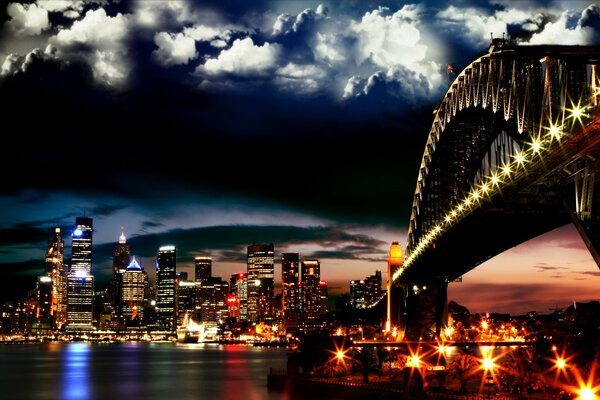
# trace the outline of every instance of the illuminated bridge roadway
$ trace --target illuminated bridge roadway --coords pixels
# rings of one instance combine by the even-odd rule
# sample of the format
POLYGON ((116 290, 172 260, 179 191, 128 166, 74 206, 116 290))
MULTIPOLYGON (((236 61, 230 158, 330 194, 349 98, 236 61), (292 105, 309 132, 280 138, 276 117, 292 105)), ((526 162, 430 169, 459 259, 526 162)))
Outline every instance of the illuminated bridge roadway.
POLYGON ((392 322, 404 327, 407 340, 427 339, 440 332, 447 320, 447 284, 499 253, 539 235, 568 223, 574 223, 596 262, 600 263, 600 210, 595 205, 600 194, 594 188, 600 166, 600 121, 599 116, 600 84, 598 67, 600 47, 580 46, 512 46, 500 39, 494 39, 488 51, 470 64, 456 77, 436 110, 419 171, 410 221, 405 264, 393 273, 392 303, 394 307, 392 322))

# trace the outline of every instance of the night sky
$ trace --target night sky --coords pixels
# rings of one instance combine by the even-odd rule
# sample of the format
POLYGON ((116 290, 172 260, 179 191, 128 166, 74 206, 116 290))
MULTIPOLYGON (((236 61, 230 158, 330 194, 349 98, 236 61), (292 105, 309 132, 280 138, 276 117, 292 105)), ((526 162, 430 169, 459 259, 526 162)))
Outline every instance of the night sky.
MULTIPOLYGON (((244 270, 247 244, 273 242, 278 260, 282 252, 299 252, 301 257, 321 259, 322 276, 334 294, 349 290, 346 283, 386 268, 387 250, 392 239, 404 244, 419 164, 434 110, 448 86, 447 65, 460 69, 486 49, 492 32, 520 44, 600 44, 600 7, 589 2, 493 1, 424 1, 419 3, 355 1, 335 2, 285 1, 275 2, 215 1, 53 1, 9 4, 0 9, 0 98, 4 143, 0 164, 3 172, 0 197, 0 301, 24 294, 43 271, 48 228, 60 225, 65 233, 66 257, 70 257, 70 236, 76 216, 86 214, 94 219, 94 268, 98 289, 104 287, 111 272, 112 251, 123 225, 132 250, 152 277, 158 246, 172 243, 178 247, 178 269, 191 271, 194 255, 212 255, 214 275, 225 277, 244 270)), ((567 226, 522 245, 482 265, 450 287, 450 297, 475 311, 523 312, 564 306, 571 302, 598 299, 600 273, 573 228, 567 226)), ((276 279, 281 277, 280 264, 276 264, 276 279)))

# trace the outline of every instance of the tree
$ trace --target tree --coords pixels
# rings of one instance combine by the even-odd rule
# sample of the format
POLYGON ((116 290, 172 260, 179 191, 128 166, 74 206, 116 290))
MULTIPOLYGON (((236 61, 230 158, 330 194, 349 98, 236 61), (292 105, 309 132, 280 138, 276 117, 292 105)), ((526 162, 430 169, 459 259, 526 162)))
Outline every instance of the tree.
POLYGON ((476 358, 470 354, 461 354, 456 358, 452 361, 448 367, 448 374, 453 377, 460 381, 460 391, 464 392, 468 391, 466 385, 469 378, 474 375, 479 367, 479 364, 476 358))
POLYGON ((380 370, 373 348, 363 347, 357 350, 353 351, 352 356, 353 368, 361 372, 363 376, 363 383, 369 383, 369 372, 379 372, 380 370))
POLYGON ((512 387, 517 388, 519 392, 523 395, 527 393, 528 388, 535 387, 543 389, 545 385, 541 370, 537 361, 535 351, 533 348, 520 347, 512 350, 508 355, 507 360, 503 363, 504 371, 508 374, 512 381, 512 387))

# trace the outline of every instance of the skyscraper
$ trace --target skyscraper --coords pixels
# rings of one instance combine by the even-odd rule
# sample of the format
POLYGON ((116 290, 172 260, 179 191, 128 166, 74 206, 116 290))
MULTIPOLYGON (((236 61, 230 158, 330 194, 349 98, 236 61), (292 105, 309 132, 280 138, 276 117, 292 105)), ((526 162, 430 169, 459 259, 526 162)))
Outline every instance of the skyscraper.
POLYGON ((298 315, 300 303, 299 294, 299 272, 300 266, 298 253, 282 253, 282 296, 284 317, 285 319, 296 318, 298 315))
POLYGON ((248 300, 247 298, 248 318, 249 321, 257 321, 261 317, 271 318, 273 311, 274 283, 274 248, 273 244, 248 245, 247 258, 248 300))
POLYGON ((76 217, 76 226, 72 236, 72 254, 71 265, 68 278, 68 300, 67 317, 69 330, 87 330, 92 329, 94 288, 94 278, 91 273, 92 263, 92 248, 93 222, 92 218, 82 217, 76 217))
POLYGON ((144 309, 143 304, 144 300, 144 296, 148 282, 147 276, 141 265, 133 258, 122 274, 122 285, 121 300, 122 312, 126 325, 137 319, 139 321, 143 319, 144 315, 144 309))
POLYGON ((64 241, 59 227, 55 227, 54 232, 53 239, 48 241, 48 246, 45 259, 46 265, 46 276, 51 277, 52 286, 51 312, 53 316, 53 323, 54 327, 59 328, 66 324, 67 320, 67 306, 68 302, 67 293, 67 282, 68 272, 64 262, 64 241))
POLYGON ((176 317, 177 313, 176 306, 176 285, 175 281, 176 273, 176 250, 175 246, 161 246, 158 251, 156 264, 157 286, 157 299, 156 303, 158 310, 157 316, 159 324, 166 330, 175 331, 176 327, 176 317))
POLYGON ((130 246, 126 242, 126 237, 122 228, 121 234, 119 238, 118 244, 115 246, 113 254, 113 273, 124 273, 127 267, 130 265, 132 258, 130 246))
POLYGON ((120 315, 122 309, 121 305, 123 285, 123 275, 130 264, 132 259, 130 246, 126 242, 126 237, 122 229, 118 243, 115 247, 113 253, 113 275, 109 283, 108 290, 108 294, 109 300, 114 309, 115 314, 120 315))
POLYGON ((317 260, 307 260, 302 260, 301 283, 302 315, 306 318, 316 318, 320 316, 321 299, 320 280, 320 262, 317 260))
POLYGON ((230 293, 237 297, 238 301, 239 311, 239 319, 245 321, 248 319, 247 296, 247 275, 242 272, 231 275, 230 284, 230 293))
POLYGON ((206 280, 212 276, 212 257, 199 256, 195 258, 195 282, 201 282, 206 280))

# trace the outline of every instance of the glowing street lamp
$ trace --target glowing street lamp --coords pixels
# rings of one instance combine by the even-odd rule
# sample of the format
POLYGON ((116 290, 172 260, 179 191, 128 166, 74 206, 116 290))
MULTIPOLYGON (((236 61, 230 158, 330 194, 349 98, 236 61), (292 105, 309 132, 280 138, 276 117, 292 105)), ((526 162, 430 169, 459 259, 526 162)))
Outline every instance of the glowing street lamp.
POLYGON ((595 400, 599 398, 597 397, 595 392, 591 387, 587 386, 582 386, 578 391, 578 395, 577 399, 580 400, 595 400))

